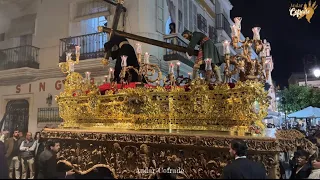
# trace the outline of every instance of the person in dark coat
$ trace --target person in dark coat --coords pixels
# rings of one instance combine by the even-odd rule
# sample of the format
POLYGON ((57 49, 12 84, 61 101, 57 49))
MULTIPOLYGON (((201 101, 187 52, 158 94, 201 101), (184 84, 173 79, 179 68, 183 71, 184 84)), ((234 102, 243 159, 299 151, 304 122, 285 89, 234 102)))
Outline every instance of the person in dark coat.
POLYGON ((246 143, 242 140, 232 140, 231 142, 230 149, 229 151, 231 156, 235 158, 235 159, 232 163, 227 165, 223 170, 222 179, 267 179, 265 167, 261 163, 257 162, 255 162, 246 158, 248 148, 246 143))
POLYGON ((37 164, 40 155, 45 149, 44 141, 43 143, 41 140, 40 132, 36 132, 34 138, 36 144, 35 155, 34 154, 35 160, 35 176, 33 177, 37 177, 38 175, 38 162, 37 164))
POLYGON ((5 156, 6 156, 9 168, 9 177, 11 180, 14 176, 16 179, 20 179, 21 175, 20 169, 21 163, 20 154, 19 156, 20 151, 19 149, 22 141, 19 138, 19 130, 15 130, 13 133, 13 137, 9 138, 5 141, 5 146, 6 152, 5 156))
POLYGON ((9 179, 9 172, 8 165, 5 155, 5 147, 4 142, 0 141, 0 179, 9 179))
POLYGON ((47 149, 44 150, 40 155, 38 161, 38 174, 37 179, 64 179, 74 174, 74 172, 72 170, 67 172, 58 172, 57 169, 57 158, 56 153, 59 152, 60 148, 60 144, 58 141, 48 140, 46 144, 47 145, 47 149))
MULTIPOLYGON (((124 55, 128 57, 127 60, 127 66, 132 66, 137 69, 139 70, 139 64, 134 48, 131 46, 126 38, 117 35, 113 35, 111 39, 106 43, 104 45, 105 51, 106 53, 111 54, 112 59, 116 59, 116 63, 114 73, 114 81, 116 82, 120 82, 120 73, 122 69, 121 63, 122 61, 121 56, 124 55), (111 50, 115 47, 119 48, 117 50, 113 51, 111 50)), ((134 70, 130 70, 131 78, 130 77, 130 82, 139 82, 139 79, 138 75, 134 70)), ((125 80, 128 81, 128 76, 126 76, 125 80)))
POLYGON ((290 179, 304 179, 308 178, 311 173, 312 169, 311 162, 310 164, 309 157, 309 153, 304 150, 298 150, 296 154, 296 163, 292 171, 292 173, 290 179))

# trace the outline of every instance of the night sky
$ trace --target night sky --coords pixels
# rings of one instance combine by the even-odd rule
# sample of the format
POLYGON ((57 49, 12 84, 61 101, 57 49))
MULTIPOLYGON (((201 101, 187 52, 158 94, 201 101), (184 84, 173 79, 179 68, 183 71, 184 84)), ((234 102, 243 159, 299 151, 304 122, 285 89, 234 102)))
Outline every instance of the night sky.
POLYGON ((293 1, 285 0, 230 0, 233 6, 231 13, 231 18, 238 17, 236 16, 242 17, 242 32, 244 36, 252 38, 253 34, 251 28, 256 26, 261 27, 260 36, 261 34, 261 39, 267 39, 271 44, 271 53, 275 66, 272 75, 274 81, 282 87, 288 85, 288 79, 292 72, 303 72, 303 57, 309 54, 315 55, 318 59, 318 63, 320 66, 320 0, 316 0, 319 7, 316 10, 311 20, 311 24, 307 21, 305 17, 299 20, 295 17, 290 16, 289 9, 291 4, 302 3, 300 4, 308 3, 310 0, 291 0, 293 1))

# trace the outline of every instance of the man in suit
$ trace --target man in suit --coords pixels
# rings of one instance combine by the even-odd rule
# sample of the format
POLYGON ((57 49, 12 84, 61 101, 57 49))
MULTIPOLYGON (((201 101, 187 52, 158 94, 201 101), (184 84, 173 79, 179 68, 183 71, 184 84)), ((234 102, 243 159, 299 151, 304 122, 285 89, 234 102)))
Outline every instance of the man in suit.
POLYGON ((47 145, 47 149, 46 149, 40 154, 38 162, 38 166, 39 170, 37 179, 64 179, 68 176, 70 176, 74 174, 74 172, 73 171, 63 172, 58 172, 57 169, 57 155, 55 155, 59 152, 60 148, 60 144, 58 141, 48 140, 46 144, 47 145))
POLYGON ((9 168, 9 178, 12 179, 13 177, 13 169, 15 172, 15 177, 16 179, 20 179, 20 158, 19 154, 20 152, 19 150, 21 142, 19 139, 19 130, 15 130, 13 134, 13 137, 10 138, 5 141, 6 157, 8 162, 9 168))
POLYGON ((230 147, 229 151, 231 156, 236 159, 232 162, 233 163, 227 165, 223 170, 222 180, 223 179, 266 179, 266 171, 264 166, 260 163, 247 159, 246 154, 247 156, 247 151, 248 147, 245 141, 236 139, 231 141, 230 147))

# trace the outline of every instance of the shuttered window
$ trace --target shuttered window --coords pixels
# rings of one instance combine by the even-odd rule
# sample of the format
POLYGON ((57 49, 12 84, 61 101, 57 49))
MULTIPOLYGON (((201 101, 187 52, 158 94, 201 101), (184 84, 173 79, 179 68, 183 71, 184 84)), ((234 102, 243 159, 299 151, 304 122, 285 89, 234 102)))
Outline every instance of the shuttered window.
POLYGON ((178 32, 181 33, 184 31, 183 26, 183 20, 182 5, 182 0, 179 0, 178 3, 178 32))
POLYGON ((194 31, 194 30, 193 21, 194 23, 193 16, 193 5, 192 0, 189 0, 189 29, 190 31, 194 31))
POLYGON ((24 35, 33 34, 35 33, 35 28, 36 18, 37 14, 31 14, 23 16, 22 16, 18 18, 14 19, 11 20, 10 29, 9 27, 8 36, 10 38, 19 37, 24 35))
POLYGON ((76 18, 87 16, 91 16, 92 15, 101 13, 110 11, 109 10, 109 5, 107 2, 100 0, 88 0, 90 1, 86 1, 77 3, 76 18))
POLYGON ((197 22, 198 20, 197 24, 198 22, 198 29, 204 33, 207 33, 207 20, 200 14, 198 14, 197 22))
POLYGON ((157 10, 156 15, 157 13, 156 18, 156 27, 158 32, 164 34, 165 29, 164 16, 164 0, 156 0, 156 12, 157 10))
POLYGON ((216 40, 215 28, 213 26, 209 26, 209 38, 214 41, 216 40))
POLYGON ((193 25, 194 27, 194 31, 197 31, 197 8, 195 4, 193 4, 193 21, 194 21, 193 25))
POLYGON ((184 26, 184 30, 188 30, 189 29, 188 16, 188 1, 187 0, 183 0, 183 7, 184 11, 183 12, 184 26))

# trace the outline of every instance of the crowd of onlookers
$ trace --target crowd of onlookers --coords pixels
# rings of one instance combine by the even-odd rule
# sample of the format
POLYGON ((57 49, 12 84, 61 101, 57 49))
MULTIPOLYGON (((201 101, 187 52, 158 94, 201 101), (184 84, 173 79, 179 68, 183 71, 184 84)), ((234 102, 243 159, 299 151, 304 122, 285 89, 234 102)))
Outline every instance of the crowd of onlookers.
POLYGON ((300 148, 298 148, 298 150, 292 155, 286 153, 282 153, 282 155, 280 158, 280 167, 281 179, 320 179, 320 159, 317 154, 319 153, 310 154, 309 152, 308 152, 300 148))
POLYGON ((60 149, 60 144, 58 141, 50 140, 43 142, 41 140, 40 132, 37 132, 33 138, 31 133, 29 132, 24 135, 21 131, 15 130, 11 138, 7 131, 0 133, 0 179, 63 179, 73 175, 74 174, 73 170, 65 171, 57 171, 57 154, 60 149))
POLYGON ((8 175, 8 178, 13 179, 34 179, 38 174, 36 161, 40 154, 40 153, 44 151, 44 145, 40 141, 40 132, 37 132, 33 138, 31 133, 29 132, 24 135, 21 131, 15 130, 12 135, 12 138, 8 132, 3 132, 1 135, 1 143, 3 147, 1 147, 2 154, 4 154, 3 161, 1 162, 7 162, 1 164, 6 167, 1 168, 3 169, 7 169, 7 172, 1 173, 4 176, 8 175))

